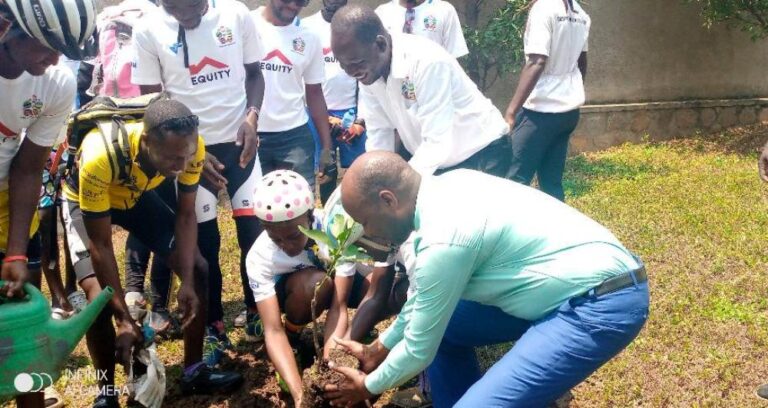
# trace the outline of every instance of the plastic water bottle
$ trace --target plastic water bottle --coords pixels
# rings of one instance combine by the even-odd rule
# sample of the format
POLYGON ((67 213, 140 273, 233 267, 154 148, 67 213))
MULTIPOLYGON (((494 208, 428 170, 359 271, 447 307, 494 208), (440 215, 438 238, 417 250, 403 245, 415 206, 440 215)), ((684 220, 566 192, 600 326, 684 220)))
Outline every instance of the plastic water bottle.
POLYGON ((356 116, 353 110, 349 110, 344 113, 344 114, 342 118, 342 127, 346 130, 350 129, 353 124, 354 124, 355 116, 356 116))

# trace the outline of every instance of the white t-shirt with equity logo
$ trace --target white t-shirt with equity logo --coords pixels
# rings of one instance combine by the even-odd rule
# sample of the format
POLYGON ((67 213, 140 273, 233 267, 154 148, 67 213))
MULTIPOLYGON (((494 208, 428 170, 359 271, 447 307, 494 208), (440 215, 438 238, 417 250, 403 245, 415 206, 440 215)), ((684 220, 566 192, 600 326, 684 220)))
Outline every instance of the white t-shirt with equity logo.
POLYGON ((297 17, 292 23, 285 26, 275 26, 264 18, 264 6, 250 12, 264 45, 264 52, 261 59, 261 66, 265 79, 265 92, 263 105, 259 118, 259 131, 268 132, 279 132, 293 129, 307 123, 309 118, 305 108, 305 84, 321 84, 325 77, 321 43, 317 35, 297 17))
POLYGON ((40 76, 34 76, 25 72, 19 77, 13 80, 0 77, 0 89, 2 89, 2 98, 0 102, 0 191, 7 189, 10 166, 21 145, 22 137, 26 137, 37 146, 51 147, 57 142, 62 128, 72 108, 76 93, 76 81, 73 74, 63 66, 51 66, 40 76))
MULTIPOLYGON (((458 58, 468 54, 468 48, 463 33, 461 24, 454 6, 449 2, 441 0, 427 0, 414 8, 415 16, 412 26, 412 34, 428 38, 444 47, 453 57, 458 58)), ((379 16, 387 30, 392 33, 403 33, 407 8, 399 5, 399 0, 391 0, 375 8, 375 12, 379 16)))
POLYGON ((345 110, 356 106, 356 96, 357 80, 345 73, 336 59, 331 48, 331 32, 330 23, 324 19, 320 11, 304 20, 304 24, 315 32, 321 41, 323 57, 325 64, 325 75, 326 79, 323 83, 323 91, 327 106, 329 110, 345 110))
POLYGON ((531 7, 524 37, 524 50, 526 55, 535 54, 549 56, 545 68, 535 87, 524 105, 526 109, 548 113, 556 113, 572 111, 585 103, 585 95, 583 79, 577 63, 581 53, 588 51, 588 39, 591 22, 590 18, 576 0, 573 1, 573 10, 566 10, 563 0, 539 0, 531 7))
POLYGON ((132 77, 133 83, 141 85, 162 84, 165 90, 175 99, 185 104, 200 120, 199 131, 207 145, 231 142, 235 141, 237 131, 245 118, 247 100, 245 90, 246 71, 243 65, 258 62, 263 52, 260 39, 246 8, 242 3, 232 0, 210 0, 208 10, 197 28, 185 31, 189 67, 185 67, 184 48, 179 34, 179 23, 161 7, 149 14, 134 28, 133 39, 136 55, 132 77))

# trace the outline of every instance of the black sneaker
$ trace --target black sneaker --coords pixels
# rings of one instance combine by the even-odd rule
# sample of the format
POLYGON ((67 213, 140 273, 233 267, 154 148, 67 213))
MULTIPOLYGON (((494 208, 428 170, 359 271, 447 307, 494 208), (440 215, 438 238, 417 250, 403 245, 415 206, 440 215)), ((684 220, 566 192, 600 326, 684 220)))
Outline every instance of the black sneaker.
POLYGON ((183 394, 203 394, 226 393, 232 392, 240 386, 243 382, 243 378, 239 373, 227 371, 220 371, 212 369, 202 363, 191 375, 184 375, 181 380, 180 385, 183 394))
POLYGON ((112 395, 110 396, 104 395, 100 395, 95 398, 92 408, 120 408, 119 402, 117 396, 112 395))

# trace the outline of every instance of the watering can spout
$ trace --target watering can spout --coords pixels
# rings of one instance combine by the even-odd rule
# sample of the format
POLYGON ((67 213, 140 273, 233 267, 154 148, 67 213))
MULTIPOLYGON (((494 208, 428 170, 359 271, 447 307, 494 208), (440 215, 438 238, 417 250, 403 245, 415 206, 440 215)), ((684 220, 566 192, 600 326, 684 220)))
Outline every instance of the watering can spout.
POLYGON ((64 355, 65 359, 76 346, 111 299, 113 295, 114 291, 111 287, 107 286, 87 307, 67 320, 50 320, 49 323, 53 332, 58 332, 61 340, 64 340, 67 344, 67 351, 64 355))
MULTIPOLYGON (((113 296, 114 290, 108 286, 82 311, 68 320, 53 320, 48 300, 33 286, 27 283, 23 286, 27 296, 21 300, 0 299, 0 396, 12 396, 22 393, 39 391, 55 382, 65 364, 68 357, 113 296)), ((0 287, 6 283, 0 280, 0 287)))

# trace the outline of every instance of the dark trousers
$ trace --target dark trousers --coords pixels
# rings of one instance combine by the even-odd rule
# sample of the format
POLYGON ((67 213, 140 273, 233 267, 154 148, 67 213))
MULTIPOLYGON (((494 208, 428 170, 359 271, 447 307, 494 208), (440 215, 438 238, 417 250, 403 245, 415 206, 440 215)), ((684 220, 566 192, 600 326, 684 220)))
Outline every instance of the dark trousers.
POLYGON ((475 170, 498 177, 506 177, 509 170, 511 149, 510 141, 508 135, 503 135, 488 145, 459 164, 443 169, 438 169, 435 173, 436 176, 452 170, 461 169, 466 169, 475 170))
POLYGON ((542 191, 564 202, 564 195, 562 180, 570 137, 578 123, 580 114, 578 109, 562 113, 544 113, 523 109, 516 116, 512 140, 512 154, 509 172, 507 178, 524 184, 529 185, 536 174, 539 186, 542 191))

